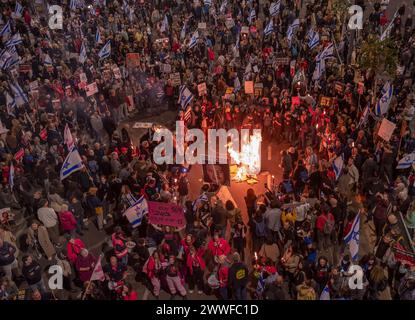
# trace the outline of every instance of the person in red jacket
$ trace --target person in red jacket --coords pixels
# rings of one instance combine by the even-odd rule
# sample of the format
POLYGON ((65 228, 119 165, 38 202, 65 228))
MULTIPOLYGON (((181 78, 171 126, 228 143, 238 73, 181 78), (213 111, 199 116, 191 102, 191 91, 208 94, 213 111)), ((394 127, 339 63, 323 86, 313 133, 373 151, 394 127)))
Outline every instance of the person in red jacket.
POLYGON ((220 263, 218 271, 218 275, 219 285, 218 291, 221 299, 223 300, 227 300, 228 298, 228 283, 229 265, 229 261, 225 258, 221 259, 220 259, 219 263, 220 263))
POLYGON ((116 256, 118 260, 119 261, 125 266, 127 265, 128 261, 128 249, 126 245, 127 240, 122 230, 119 226, 118 226, 114 228, 114 232, 111 237, 114 250, 116 256))
POLYGON ((334 217, 329 211, 329 210, 328 206, 322 206, 322 211, 321 215, 317 217, 316 224, 317 234, 318 246, 319 250, 326 249, 331 245, 331 237, 333 233, 334 227, 335 222, 334 217))
POLYGON ((138 300, 138 295, 136 291, 134 290, 133 289, 131 284, 129 283, 125 283, 123 287, 122 296, 123 300, 126 301, 131 301, 138 300))
POLYGON ((66 249, 67 251, 67 256, 69 260, 74 265, 76 261, 79 254, 80 254, 81 250, 85 248, 85 245, 81 239, 76 238, 72 237, 69 234, 68 238, 68 241, 66 249))
POLYGON ((74 216, 71 211, 68 210, 68 206, 66 204, 62 204, 59 216, 60 225, 63 232, 66 233, 73 235, 75 230, 76 230, 77 222, 74 216))
POLYGON ((143 267, 143 272, 147 275, 151 282, 153 286, 153 294, 157 300, 159 297, 161 284, 160 283, 160 275, 162 271, 166 266, 166 262, 163 255, 161 255, 156 249, 146 262, 143 267))
POLYGON ((196 283, 198 290, 198 294, 202 294, 204 286, 203 277, 204 271, 206 267, 205 261, 203 259, 198 253, 195 247, 191 246, 189 250, 189 254, 187 256, 186 264, 188 273, 189 287, 189 293, 193 293, 194 288, 196 283))
POLYGON ((216 262, 217 262, 219 257, 224 256, 226 257, 230 252, 231 250, 229 243, 223 238, 220 238, 219 233, 215 232, 213 239, 209 242, 208 246, 208 250, 210 250, 213 255, 216 262))

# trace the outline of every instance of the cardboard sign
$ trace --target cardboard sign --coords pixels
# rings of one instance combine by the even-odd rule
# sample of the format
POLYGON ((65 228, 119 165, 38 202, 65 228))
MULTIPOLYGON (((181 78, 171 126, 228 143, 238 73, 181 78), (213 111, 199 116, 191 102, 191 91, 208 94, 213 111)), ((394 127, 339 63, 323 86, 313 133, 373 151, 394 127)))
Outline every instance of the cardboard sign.
POLYGON ((199 96, 203 96, 203 95, 207 94, 207 90, 206 83, 202 83, 198 85, 198 90, 199 96))
POLYGON ((127 67, 138 67, 140 63, 140 54, 138 53, 127 53, 126 58, 126 63, 127 67))
POLYGON ((96 82, 94 82, 86 86, 86 93, 87 97, 91 96, 99 92, 96 82))
POLYGON ((154 123, 148 122, 135 122, 132 128, 137 129, 147 129, 152 128, 153 124, 154 123))
POLYGON ((171 73, 170 75, 170 79, 172 83, 173 86, 180 86, 181 84, 181 82, 180 73, 178 72, 174 73, 171 73))
POLYGON ((162 72, 165 73, 170 73, 171 71, 171 65, 169 64, 162 64, 161 69, 162 72))
POLYGON ((31 71, 31 66, 28 64, 20 64, 19 67, 19 72, 22 73, 27 73, 31 71))
POLYGON ((254 82, 252 81, 245 81, 245 93, 248 94, 254 94, 254 82))
POLYGON ((288 58, 276 58, 275 61, 276 64, 279 65, 289 65, 290 63, 290 59, 288 58))
POLYGON ((343 93, 344 89, 344 84, 340 83, 341 82, 336 82, 335 85, 335 91, 338 93, 343 93))
POLYGON ((87 77, 85 73, 82 73, 78 76, 80 77, 80 81, 83 82, 87 83, 87 77))
POLYGON ((254 66, 253 67, 253 71, 256 73, 260 72, 259 71, 258 67, 256 65, 254 66))
POLYGON ((390 140, 393 133, 396 127, 396 124, 384 118, 385 119, 383 119, 378 132, 378 136, 382 138, 384 140, 388 142, 390 140))
POLYGON ((179 205, 172 203, 168 203, 156 202, 148 201, 148 214, 149 220, 151 224, 169 226, 181 228, 186 224, 183 207, 179 205))
POLYGON ((205 22, 200 22, 202 23, 198 23, 198 29, 200 29, 205 30, 207 27, 205 22))

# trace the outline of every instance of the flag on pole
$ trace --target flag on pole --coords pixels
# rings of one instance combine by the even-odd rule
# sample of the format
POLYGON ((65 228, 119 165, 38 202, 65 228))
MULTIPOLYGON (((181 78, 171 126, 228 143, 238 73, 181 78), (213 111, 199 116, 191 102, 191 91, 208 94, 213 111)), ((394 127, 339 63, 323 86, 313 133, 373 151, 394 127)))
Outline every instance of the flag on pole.
POLYGON ((87 54, 86 49, 84 41, 81 46, 79 58, 79 62, 82 64, 84 64, 84 63, 87 59, 87 54))
POLYGON ((102 48, 99 52, 98 55, 100 58, 100 59, 104 59, 110 57, 111 53, 111 42, 109 39, 107 42, 102 48))
POLYGON ((354 261, 358 258, 359 244, 360 224, 360 210, 354 219, 350 230, 344 238, 345 244, 349 246, 349 248, 352 260, 354 261))
POLYGON ((80 170, 84 167, 82 160, 77 149, 74 147, 69 153, 66 158, 62 166, 60 173, 60 179, 63 180, 68 177, 73 173, 80 170))
POLYGON ((67 123, 65 126, 64 133, 64 141, 67 146, 68 150, 72 150, 75 144, 69 127, 67 123))
POLYGON ((273 17, 279 14, 280 10, 280 7, 281 1, 279 0, 276 2, 272 2, 270 5, 269 11, 271 16, 273 16, 273 17))
POLYGON ((20 33, 18 33, 14 35, 5 43, 5 47, 7 48, 18 45, 19 44, 23 43, 23 41, 21 37, 20 33))
POLYGON ((320 40, 319 33, 313 31, 311 37, 310 35, 308 45, 311 50, 318 46, 320 42, 320 40))
POLYGON ((264 36, 268 36, 269 35, 274 31, 273 26, 273 20, 271 19, 264 30, 264 36))
POLYGON ((380 37, 380 41, 383 41, 390 36, 391 31, 393 27, 394 22, 398 15, 398 10, 396 10, 391 22, 389 24, 383 32, 380 37))
POLYGON ((189 49, 191 49, 197 45, 199 37, 199 35, 198 31, 195 31, 192 36, 189 44, 189 49))
POLYGON ((148 205, 147 200, 143 197, 145 196, 141 196, 132 206, 125 211, 123 215, 126 217, 131 224, 133 228, 140 226, 142 222, 143 217, 147 214, 148 214, 148 205))
POLYGON ((321 51, 316 57, 316 61, 319 61, 324 60, 328 58, 333 57, 334 51, 334 45, 335 44, 331 43, 321 51))
POLYGON ((330 291, 328 285, 326 285, 323 290, 320 296, 320 299, 318 300, 331 300, 330 295, 330 291))
POLYGON ((96 281, 94 280, 104 281, 105 279, 105 275, 102 266, 102 261, 101 263, 102 257, 102 253, 99 257, 97 262, 91 275, 90 281, 96 281))
POLYGON ((365 124, 367 121, 370 109, 370 104, 368 104, 365 108, 363 112, 360 120, 358 126, 358 128, 365 124))
POLYGON ((397 169, 406 169, 410 167, 415 161, 415 152, 413 152, 409 154, 406 154, 400 159, 396 168, 397 169))
POLYGON ((101 36, 100 31, 98 26, 95 37, 95 42, 96 44, 100 44, 101 42, 101 36))
POLYGON ((293 22, 289 27, 287 31, 287 37, 289 46, 291 47, 292 38, 296 29, 300 26, 300 22, 298 18, 293 21, 293 22))
POLYGON ((250 12, 249 19, 248 17, 249 24, 253 24, 252 23, 256 18, 256 13, 254 8, 252 8, 250 12))
POLYGON ((14 116, 14 113, 13 113, 15 106, 16 108, 16 103, 14 97, 13 99, 7 91, 6 93, 6 105, 8 114, 14 116))
POLYGON ((19 106, 24 105, 24 104, 29 102, 28 98, 26 94, 22 89, 18 83, 17 82, 13 84, 11 83, 9 84, 14 96, 14 100, 17 106, 19 106))
POLYGON ((9 184, 11 189, 13 189, 14 185, 14 176, 15 172, 13 163, 12 161, 10 165, 9 180, 9 184))
POLYGON ((325 64, 324 60, 320 60, 322 61, 317 61, 313 75, 312 79, 315 80, 319 81, 321 77, 325 71, 325 64))
POLYGON ((179 95, 179 102, 182 108, 182 110, 186 110, 185 109, 190 102, 192 101, 193 97, 193 95, 188 88, 184 85, 183 84, 180 88, 179 95))
POLYGON ((390 103, 393 96, 393 85, 391 85, 389 81, 384 85, 384 86, 381 93, 382 95, 380 99, 378 101, 376 105, 375 112, 376 116, 381 116, 387 112, 389 108, 390 103))
POLYGON ((333 168, 336 178, 337 181, 340 176, 343 168, 344 162, 344 157, 342 153, 341 155, 336 158, 333 162, 333 168))
POLYGON ((204 0, 204 5, 210 7, 212 6, 212 0, 204 0))
POLYGON ((191 106, 188 106, 184 114, 184 120, 186 123, 190 121, 191 117, 191 113, 192 109, 191 106))
POLYGON ((21 17, 23 13, 23 7, 20 3, 16 2, 15 9, 15 13, 16 15, 21 17))
POLYGON ((12 29, 11 31, 11 27, 10 20, 8 20, 8 21, 3 27, 0 32, 0 36, 11 35, 12 29))

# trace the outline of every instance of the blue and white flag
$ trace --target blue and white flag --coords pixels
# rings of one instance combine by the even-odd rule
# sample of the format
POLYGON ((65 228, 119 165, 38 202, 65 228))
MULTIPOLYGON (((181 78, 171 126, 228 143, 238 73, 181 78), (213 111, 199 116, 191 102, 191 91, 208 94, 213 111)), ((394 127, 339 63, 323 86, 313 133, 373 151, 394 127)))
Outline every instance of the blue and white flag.
POLYGON ((270 5, 269 11, 271 16, 275 16, 279 14, 280 10, 281 1, 279 0, 276 2, 272 2, 270 5))
POLYGON ((0 32, 0 36, 11 35, 12 29, 11 31, 11 27, 10 20, 8 20, 8 21, 3 27, 0 32))
POLYGON ((17 106, 20 106, 25 104, 29 102, 28 98, 26 94, 17 82, 13 84, 11 83, 9 83, 11 89, 14 96, 14 99, 17 106))
POLYGON ((17 33, 11 37, 5 44, 5 47, 9 48, 10 47, 15 46, 19 44, 23 43, 23 41, 20 35, 20 33, 17 33))
POLYGON ((228 2, 227 4, 227 0, 224 0, 221 5, 220 8, 220 13, 223 14, 225 13, 228 2))
POLYGON ((361 118, 359 122, 358 127, 359 128, 364 125, 367 121, 370 111, 370 102, 365 108, 362 114, 361 118))
POLYGON ((197 209, 201 203, 208 203, 209 201, 209 199, 206 193, 201 193, 198 198, 193 201, 192 206, 195 213, 197 209))
POLYGON ((14 185, 14 178, 15 172, 13 163, 11 162, 10 166, 9 179, 9 184, 11 189, 13 189, 14 185))
POLYGON ((400 159, 396 168, 397 169, 406 169, 410 167, 415 161, 415 152, 412 152, 412 153, 404 155, 402 159, 400 159))
POLYGON ((380 41, 383 41, 390 36, 390 33, 394 25, 394 22, 398 15, 398 10, 396 10, 394 15, 391 21, 384 31, 383 32, 380 37, 380 41))
POLYGON ((66 158, 62 166, 60 173, 60 180, 63 180, 71 175, 71 174, 80 170, 84 167, 84 165, 81 158, 79 153, 76 147, 74 147, 69 153, 66 158))
POLYGON ((8 63, 12 56, 9 50, 4 49, 0 54, 0 68, 5 70, 8 63))
POLYGON ((328 285, 326 285, 323 290, 320 296, 319 300, 331 300, 330 295, 330 291, 328 285))
POLYGON ((9 52, 10 56, 3 67, 4 67, 5 70, 7 70, 11 68, 17 64, 19 64, 21 59, 17 52, 16 48, 14 46, 6 50, 9 52))
POLYGON ((391 85, 389 81, 384 85, 384 86, 381 92, 382 96, 381 97, 378 101, 375 108, 375 112, 376 116, 381 116, 386 113, 388 112, 389 106, 393 96, 393 85, 391 85))
POLYGON ((133 228, 140 226, 142 222, 144 216, 148 214, 148 205, 147 200, 143 197, 145 196, 141 196, 132 206, 125 211, 123 215, 126 217, 131 224, 133 228))
POLYGON ((193 95, 190 91, 186 86, 182 85, 180 88, 179 95, 179 102, 182 108, 182 110, 185 110, 188 104, 192 101, 193 97, 193 95))
POLYGON ((314 69, 312 80, 317 81, 319 81, 322 75, 324 74, 325 70, 325 61, 323 60, 321 60, 316 62, 315 71, 314 69))
POLYGON ((212 6, 212 0, 204 0, 204 5, 210 7, 212 6))
POLYGON ((274 31, 273 24, 273 20, 271 19, 264 30, 264 36, 268 36, 269 35, 274 31))
POLYGON ((337 181, 340 176, 341 175, 344 163, 344 158, 343 154, 342 154, 335 159, 334 158, 333 164, 333 168, 336 178, 337 181))
POLYGON ((249 24, 253 24, 252 23, 256 18, 256 13, 254 8, 252 8, 250 12, 249 19, 248 17, 249 24))
POLYGON ((167 15, 165 15, 163 20, 162 23, 160 30, 161 32, 165 32, 169 30, 169 24, 168 20, 167 15))
POLYGON ((349 246, 351 257, 353 261, 357 260, 358 256, 359 246, 360 223, 360 210, 354 219, 350 230, 344 238, 345 244, 349 246))
POLYGON ((7 111, 9 115, 15 116, 14 114, 14 110, 16 106, 16 103, 14 98, 7 92, 6 93, 6 105, 7 111))
POLYGON ((78 5, 77 0, 71 0, 70 3, 70 8, 72 11, 76 10, 77 6, 78 5))
POLYGON ((98 55, 100 58, 100 59, 104 59, 110 57, 111 53, 111 42, 109 39, 107 42, 102 48, 99 52, 98 55))
POLYGON ((322 61, 328 58, 333 57, 334 51, 334 45, 335 44, 331 43, 321 51, 316 57, 316 61, 322 61))
POLYGON ((318 46, 320 42, 320 40, 319 33, 313 31, 311 37, 310 35, 308 45, 311 50, 318 46))
POLYGON ((199 35, 198 31, 195 31, 192 36, 189 44, 189 49, 191 49, 197 45, 199 39, 199 35))
POLYGON ((234 93, 236 93, 240 91, 241 89, 241 85, 238 75, 234 80, 234 93))
POLYGON ((15 9, 15 14, 18 16, 22 16, 23 12, 23 7, 20 3, 16 2, 15 9))
POLYGON ((300 22, 298 18, 293 21, 293 22, 288 28, 287 33, 287 37, 289 46, 291 47, 292 38, 296 29, 300 26, 300 22))
POLYGON ((87 54, 86 49, 84 41, 81 46, 79 58, 79 62, 82 64, 84 64, 84 63, 87 59, 87 54))
POLYGON ((185 39, 186 35, 186 23, 184 23, 180 33, 180 39, 183 40, 185 39))
POLYGON ((101 36, 100 31, 98 26, 97 29, 95 37, 95 43, 97 44, 101 43, 101 36))

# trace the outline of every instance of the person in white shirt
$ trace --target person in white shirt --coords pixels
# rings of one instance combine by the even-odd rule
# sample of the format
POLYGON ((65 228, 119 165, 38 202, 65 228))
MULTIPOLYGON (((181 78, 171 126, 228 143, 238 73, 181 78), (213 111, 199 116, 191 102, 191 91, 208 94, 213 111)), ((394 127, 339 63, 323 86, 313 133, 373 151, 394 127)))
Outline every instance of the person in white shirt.
POLYGON ((46 199, 43 199, 40 203, 40 207, 37 212, 38 219, 40 220, 47 229, 50 238, 53 243, 58 247, 62 246, 61 245, 59 241, 59 222, 58 217, 54 209, 48 207, 49 203, 46 199))

